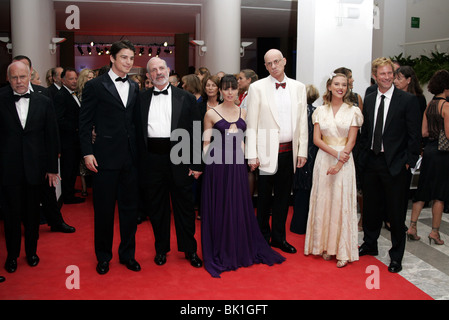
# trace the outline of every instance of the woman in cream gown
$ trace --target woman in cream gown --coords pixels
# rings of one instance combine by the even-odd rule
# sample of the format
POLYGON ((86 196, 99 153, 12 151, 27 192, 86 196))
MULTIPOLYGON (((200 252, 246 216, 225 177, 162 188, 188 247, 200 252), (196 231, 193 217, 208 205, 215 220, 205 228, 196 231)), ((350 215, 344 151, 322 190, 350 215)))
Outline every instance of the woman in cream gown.
POLYGON ((311 118, 314 125, 314 142, 319 148, 315 161, 308 219, 305 241, 305 255, 322 255, 325 260, 329 260, 336 255, 337 267, 344 267, 350 262, 358 260, 357 196, 355 170, 354 163, 351 152, 356 140, 357 132, 363 121, 363 116, 359 108, 354 106, 347 100, 348 94, 348 80, 344 74, 332 74, 326 85, 326 93, 323 98, 324 105, 317 107, 311 118))

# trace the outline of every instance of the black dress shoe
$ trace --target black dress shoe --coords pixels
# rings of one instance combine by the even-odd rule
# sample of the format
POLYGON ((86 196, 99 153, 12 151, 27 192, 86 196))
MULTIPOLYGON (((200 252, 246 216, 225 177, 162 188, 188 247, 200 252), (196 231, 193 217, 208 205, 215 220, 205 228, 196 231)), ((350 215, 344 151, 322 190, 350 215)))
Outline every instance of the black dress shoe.
POLYGON ((34 267, 38 265, 40 260, 38 256, 37 255, 33 255, 29 257, 27 257, 27 259, 28 265, 34 267))
POLYGON ((284 252, 293 254, 297 252, 296 248, 291 245, 286 241, 284 240, 283 242, 279 244, 280 243, 272 242, 271 245, 273 247, 278 248, 282 250, 284 252))
POLYGON ((120 263, 126 265, 126 266, 129 270, 136 271, 136 272, 141 270, 141 267, 139 263, 134 259, 130 259, 127 261, 122 261, 121 259, 120 263))
POLYGON ((1 276, 0 277, 0 283, 5 281, 5 277, 1 276))
POLYGON ((372 250, 368 248, 367 247, 362 245, 361 247, 360 245, 358 252, 359 250, 359 256, 369 255, 373 256, 377 256, 378 254, 378 250, 372 250))
POLYGON ((98 262, 96 269, 97 273, 100 273, 98 274, 102 275, 106 274, 109 270, 109 262, 105 261, 101 262, 98 262))
POLYGON ((157 265, 161 265, 160 266, 166 263, 166 254, 156 254, 155 259, 154 257, 154 261, 157 265))
POLYGON ((202 261, 198 256, 196 252, 194 253, 185 253, 185 255, 186 259, 190 260, 190 264, 194 267, 198 268, 202 267, 202 261))
POLYGON ((16 271, 17 269, 17 260, 15 259, 7 259, 5 263, 5 269, 8 273, 12 273, 16 271))
POLYGON ((402 270, 402 266, 400 262, 395 261, 391 261, 391 262, 388 268, 388 271, 392 273, 397 273, 401 271, 402 270))
POLYGON ((73 227, 68 225, 64 222, 60 223, 62 224, 51 226, 51 231, 54 232, 71 233, 73 233, 77 230, 73 227))

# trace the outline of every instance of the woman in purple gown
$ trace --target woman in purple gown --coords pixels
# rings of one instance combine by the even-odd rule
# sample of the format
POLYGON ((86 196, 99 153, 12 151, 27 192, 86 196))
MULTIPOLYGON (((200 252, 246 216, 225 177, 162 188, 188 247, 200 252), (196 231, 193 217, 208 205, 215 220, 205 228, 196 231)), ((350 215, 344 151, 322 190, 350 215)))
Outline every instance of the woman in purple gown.
POLYGON ((204 150, 206 167, 203 175, 202 198, 202 222, 201 227, 203 259, 206 270, 214 277, 219 277, 222 272, 261 263, 271 265, 284 262, 285 258, 271 248, 261 234, 254 211, 248 185, 248 173, 243 150, 246 112, 235 105, 238 92, 237 79, 232 75, 226 75, 221 82, 220 89, 224 102, 206 113, 204 120, 204 150))

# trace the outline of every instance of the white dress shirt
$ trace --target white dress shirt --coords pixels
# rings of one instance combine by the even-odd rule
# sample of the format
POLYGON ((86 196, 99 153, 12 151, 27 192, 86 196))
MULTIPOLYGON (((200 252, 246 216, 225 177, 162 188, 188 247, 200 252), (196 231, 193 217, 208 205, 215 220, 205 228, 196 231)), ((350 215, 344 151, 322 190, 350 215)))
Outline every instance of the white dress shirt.
MULTIPOLYGON (((171 128, 172 106, 172 91, 170 86, 167 88, 163 88, 168 90, 168 95, 163 94, 155 95, 153 94, 150 105, 149 113, 148 118, 148 137, 155 138, 170 138, 171 134, 171 128)), ((155 86, 154 88, 155 91, 159 91, 155 86)))
MULTIPOLYGON (((292 127, 292 107, 289 89, 288 85, 284 88, 280 87, 276 90, 276 83, 281 83, 274 78, 270 76, 272 81, 272 85, 274 92, 275 101, 278 112, 280 125, 279 139, 279 143, 291 142, 293 138, 292 127)), ((285 75, 283 82, 287 83, 287 78, 285 75)))
MULTIPOLYGON (((21 98, 19 101, 15 102, 15 104, 19 119, 23 128, 25 128, 27 117, 29 109, 29 103, 30 99, 28 98, 21 98)), ((14 95, 20 95, 15 92, 14 91, 14 95)), ((29 90, 24 94, 29 93, 30 93, 30 90, 29 90)))
MULTIPOLYGON (((390 89, 386 92, 382 94, 378 89, 377 95, 374 114, 375 123, 373 125, 373 130, 371 148, 373 147, 374 136, 374 132, 376 125, 378 111, 380 104, 381 100, 381 96, 385 95, 384 104, 383 125, 382 132, 384 131, 386 119, 387 117, 390 104, 394 90, 394 86, 392 85, 390 89)), ((381 151, 382 152, 384 152, 383 142, 382 140, 381 151)))
POLYGON ((111 70, 113 69, 110 69, 108 73, 110 77, 115 85, 122 101, 124 106, 126 107, 127 105, 128 98, 130 85, 128 81, 123 82, 121 81, 115 81, 115 80, 120 77, 111 70))

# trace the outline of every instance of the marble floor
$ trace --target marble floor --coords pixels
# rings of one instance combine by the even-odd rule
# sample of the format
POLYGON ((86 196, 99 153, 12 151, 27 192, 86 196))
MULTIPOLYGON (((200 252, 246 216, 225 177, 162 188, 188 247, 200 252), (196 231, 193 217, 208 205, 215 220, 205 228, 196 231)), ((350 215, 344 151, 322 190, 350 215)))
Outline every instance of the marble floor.
MULTIPOLYGON (((402 263, 403 269, 399 274, 436 300, 449 300, 449 214, 443 213, 443 218, 440 228, 440 238, 445 241, 444 245, 429 244, 428 234, 430 233, 432 225, 432 219, 431 208, 423 208, 417 224, 418 234, 421 238, 419 241, 407 241, 405 254, 402 263)), ((391 262, 387 252, 391 246, 389 230, 383 228, 378 243, 379 255, 375 257, 387 265, 391 262)), ((408 210, 406 223, 408 228, 410 223, 411 207, 411 203, 408 210)), ((363 243, 363 232, 359 232, 359 243, 363 243)))

